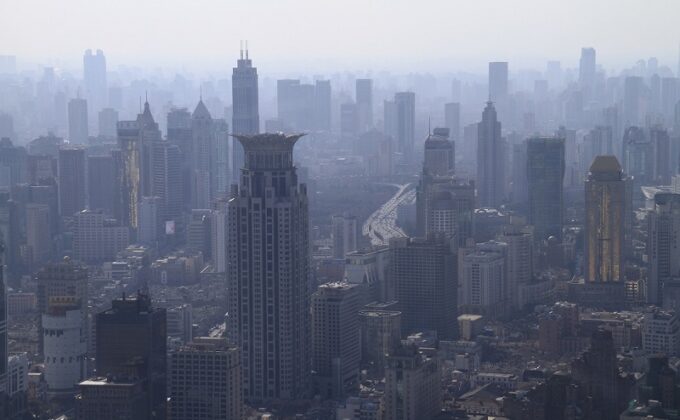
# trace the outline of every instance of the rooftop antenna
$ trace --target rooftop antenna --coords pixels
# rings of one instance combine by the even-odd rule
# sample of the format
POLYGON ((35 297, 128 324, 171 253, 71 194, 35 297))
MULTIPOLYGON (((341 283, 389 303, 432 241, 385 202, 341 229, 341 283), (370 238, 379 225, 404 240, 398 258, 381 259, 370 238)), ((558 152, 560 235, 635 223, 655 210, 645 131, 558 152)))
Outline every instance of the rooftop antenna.
POLYGON ((242 60, 244 58, 243 55, 243 40, 241 40, 240 43, 240 59, 242 60))
POLYGON ((148 92, 149 91, 145 90, 145 103, 148 103, 148 92))
POLYGON ((247 60, 248 60, 249 53, 248 50, 248 42, 246 39, 245 44, 246 61, 247 60))

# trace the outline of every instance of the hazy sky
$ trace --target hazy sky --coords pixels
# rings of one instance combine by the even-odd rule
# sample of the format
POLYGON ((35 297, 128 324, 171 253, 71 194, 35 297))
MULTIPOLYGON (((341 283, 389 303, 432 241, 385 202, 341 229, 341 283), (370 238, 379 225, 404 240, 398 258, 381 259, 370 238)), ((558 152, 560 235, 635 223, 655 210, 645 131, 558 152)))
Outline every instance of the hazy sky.
POLYGON ((252 57, 259 67, 270 66, 280 71, 377 70, 391 69, 402 71, 483 70, 489 60, 510 60, 512 68, 532 66, 543 68, 547 59, 563 60, 564 66, 576 66, 581 46, 595 46, 599 61, 609 69, 630 65, 638 58, 654 56, 675 70, 678 62, 678 47, 680 40, 680 0, 467 0, 238 0, 0 0, 0 54, 16 54, 20 61, 79 67, 86 48, 104 49, 110 68, 125 64, 150 68, 156 65, 179 67, 217 69, 231 66, 238 53, 239 40, 248 38, 252 57))

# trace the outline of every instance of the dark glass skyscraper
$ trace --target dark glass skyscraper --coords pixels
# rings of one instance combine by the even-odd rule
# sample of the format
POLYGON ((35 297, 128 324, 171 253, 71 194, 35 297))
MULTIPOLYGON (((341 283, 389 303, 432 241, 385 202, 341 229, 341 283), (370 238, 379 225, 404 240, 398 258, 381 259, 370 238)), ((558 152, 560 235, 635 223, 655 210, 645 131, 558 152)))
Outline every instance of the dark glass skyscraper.
POLYGON ((228 205, 228 243, 227 247, 229 300, 228 304, 229 322, 228 329, 231 341, 240 345, 242 356, 244 397, 251 401, 291 400, 307 397, 309 388, 310 374, 310 281, 308 201, 306 185, 298 183, 297 171, 293 163, 293 147, 301 135, 261 134, 257 135, 235 135, 245 150, 245 162, 241 172, 240 185, 232 187, 232 195, 228 205))
MULTIPOLYGON (((233 108, 232 133, 239 135, 244 135, 257 134, 259 131, 259 116, 258 81, 257 68, 252 66, 252 62, 248 55, 248 50, 246 49, 244 59, 244 51, 241 50, 240 58, 237 62, 237 67, 233 68, 232 81, 232 94, 233 108)), ((242 146, 237 142, 233 142, 232 178, 235 182, 239 179, 241 169, 244 163, 244 154, 242 146)))
POLYGON ((112 308, 98 314, 96 318, 96 369, 98 375, 140 380, 148 397, 149 404, 146 419, 166 419, 166 311, 162 308, 153 308, 149 296, 140 294, 135 297, 123 297, 112 302, 112 308))
POLYGON ((536 137, 527 140, 527 174, 529 198, 529 221, 534 227, 534 238, 539 241, 544 240, 551 236, 561 238, 562 234, 563 212, 563 181, 565 169, 564 148, 564 139, 548 137, 536 137))

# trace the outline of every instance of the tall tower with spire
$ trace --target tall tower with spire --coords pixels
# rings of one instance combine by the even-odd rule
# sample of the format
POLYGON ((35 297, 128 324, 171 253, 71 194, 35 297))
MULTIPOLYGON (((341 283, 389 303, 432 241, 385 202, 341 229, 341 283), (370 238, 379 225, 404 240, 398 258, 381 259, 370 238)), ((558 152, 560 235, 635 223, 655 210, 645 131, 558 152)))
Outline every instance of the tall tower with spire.
POLYGON ((482 121, 477 125, 478 129, 477 175, 478 193, 479 203, 481 207, 497 207, 501 205, 505 199, 505 146, 501 137, 501 124, 498 120, 496 110, 492 101, 488 101, 482 115, 482 121))
MULTIPOLYGON (((241 44, 240 57, 237 63, 237 67, 233 68, 232 81, 232 101, 233 109, 232 132, 237 135, 249 135, 259 133, 259 115, 258 82, 257 68, 253 67, 249 54, 246 41, 245 53, 241 44)), ((233 142, 233 153, 232 168, 233 180, 239 180, 240 172, 244 164, 244 154, 242 146, 237 142, 233 142)))
POLYGON ((298 183, 296 169, 293 163, 293 146, 301 136, 280 134, 235 135, 245 150, 245 159, 239 186, 233 185, 231 198, 228 203, 228 243, 227 247, 229 339, 240 346, 242 354, 242 380, 244 397, 251 402, 258 403, 276 400, 294 400, 308 397, 310 374, 310 320, 308 200, 306 186, 298 183))

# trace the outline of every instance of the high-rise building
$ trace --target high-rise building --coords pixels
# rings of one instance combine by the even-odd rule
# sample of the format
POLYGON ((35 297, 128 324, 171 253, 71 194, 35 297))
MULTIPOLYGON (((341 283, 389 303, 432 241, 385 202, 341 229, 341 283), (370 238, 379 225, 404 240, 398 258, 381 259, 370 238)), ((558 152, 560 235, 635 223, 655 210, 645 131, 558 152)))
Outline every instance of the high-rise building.
POLYGON ((95 210, 100 209, 114 218, 120 216, 118 202, 120 198, 120 182, 117 161, 121 154, 117 153, 106 156, 90 156, 87 161, 88 183, 88 190, 89 208, 95 210))
POLYGON ((137 241, 142 244, 152 246, 157 246, 163 232, 164 225, 162 220, 161 207, 161 199, 155 195, 151 197, 143 197, 138 205, 138 211, 139 217, 138 224, 137 241))
POLYGON ((385 391, 383 399, 384 413, 386 419, 414 420, 435 418, 441 411, 441 396, 440 371, 438 360, 434 357, 429 357, 419 351, 414 347, 403 347, 387 358, 387 365, 385 371, 385 391))
POLYGON ((436 331, 438 339, 455 339, 457 332, 457 307, 450 302, 457 302, 457 258, 451 244, 442 236, 434 236, 427 239, 417 238, 398 238, 390 240, 390 276, 395 286, 395 297, 399 304, 398 308, 402 313, 402 330, 404 334, 427 331, 436 331))
POLYGON ((507 244, 496 242, 488 242, 479 244, 462 258, 462 266, 460 271, 462 278, 462 295, 459 300, 459 304, 463 306, 469 313, 483 313, 493 316, 502 314, 507 304, 508 291, 506 262, 507 252, 507 244))
POLYGON ((100 111, 107 103, 107 98, 108 88, 107 83, 106 60, 102 50, 97 50, 96 54, 92 54, 92 50, 86 50, 83 58, 84 70, 84 81, 86 92, 86 97, 89 102, 91 111, 96 112, 100 111))
POLYGON ((68 123, 69 141, 74 144, 87 144, 89 135, 87 102, 85 99, 77 98, 73 98, 68 103, 68 123))
POLYGON ((586 89, 592 89, 595 82, 596 74, 596 52, 594 48, 581 48, 581 55, 579 65, 579 84, 586 89))
POLYGON ((533 243, 534 237, 531 227, 523 225, 522 221, 512 218, 510 224, 504 226, 503 231, 499 238, 500 241, 507 244, 506 272, 507 278, 507 291, 510 307, 514 309, 522 309, 530 300, 525 292, 533 277, 534 262, 533 249, 533 243))
POLYGON ((101 210, 84 210, 74 215, 73 255, 76 259, 84 262, 91 263, 110 261, 114 260, 118 252, 126 248, 130 243, 130 227, 121 225, 119 221, 110 217, 101 210))
POLYGON ((105 108, 100 110, 98 114, 98 133, 100 137, 104 137, 106 139, 115 139, 117 135, 117 131, 118 113, 115 109, 111 108, 105 108))
POLYGON ((45 377, 49 393, 53 395, 67 395, 75 393, 78 383, 82 381, 87 373, 86 367, 87 359, 87 344, 86 335, 87 327, 84 323, 83 311, 86 311, 87 305, 83 305, 75 296, 55 296, 49 298, 47 312, 41 315, 41 319, 45 377))
POLYGON ((585 277, 587 282, 624 282, 624 238, 625 212, 631 210, 626 207, 626 182, 623 171, 615 156, 597 156, 591 166, 589 174, 585 184, 585 209, 586 213, 585 234, 585 253, 586 262, 585 277))
POLYGON ((641 77, 633 76, 629 76, 624 78, 623 116, 623 121, 624 127, 633 126, 640 126, 644 124, 643 105, 644 91, 645 89, 644 82, 641 77))
POLYGON ((350 102, 351 103, 347 103, 341 104, 340 109, 340 132, 342 136, 349 137, 355 136, 359 134, 359 121, 358 104, 350 102))
POLYGON ((315 379, 316 394, 320 394, 324 398, 342 398, 346 392, 358 387, 361 352, 359 322, 359 317, 358 313, 361 305, 360 285, 347 283, 328 283, 319 286, 311 299, 312 359, 312 368, 315 373, 315 379))
POLYGON ((180 173, 181 175, 181 187, 182 209, 186 210, 190 209, 191 201, 191 194, 192 165, 193 161, 192 152, 193 149, 192 144, 193 136, 191 115, 186 108, 172 108, 167 116, 167 138, 168 142, 179 148, 181 159, 180 173))
POLYGON ((308 197, 305 184, 298 184, 297 170, 293 163, 293 146, 302 135, 267 134, 255 135, 236 134, 236 138, 243 146, 246 158, 238 187, 233 187, 228 209, 228 275, 230 294, 228 305, 230 317, 228 329, 232 343, 239 343, 242 353, 244 397, 251 401, 292 400, 308 395, 310 374, 309 269, 308 197))
POLYGON ((649 129, 649 136, 654 152, 653 160, 654 178, 655 185, 669 185, 671 181, 671 177, 676 174, 677 170, 678 158, 673 159, 671 151, 671 141, 667 130, 660 126, 654 126, 649 129))
POLYGON ((216 420, 239 420, 243 417, 241 378, 241 367, 238 347, 229 346, 226 339, 214 337, 199 337, 169 355, 169 397, 170 417, 174 420, 197 420, 209 418, 216 420))
POLYGON ((314 87, 314 96, 313 119, 313 127, 315 130, 326 131, 331 131, 331 97, 332 99, 331 90, 331 84, 330 80, 316 80, 314 87))
POLYGON ((620 401, 620 396, 624 395, 619 388, 619 371, 617 363, 617 353, 611 332, 601 328, 593 332, 590 342, 590 347, 578 358, 572 362, 571 369, 574 379, 589 392, 589 396, 592 400, 593 409, 603 413, 603 418, 616 418, 625 408, 628 400, 620 401))
POLYGON ((467 182, 448 176, 433 176, 424 172, 417 190, 416 199, 417 225, 419 235, 426 236, 436 234, 442 234, 449 238, 454 238, 457 246, 465 246, 468 239, 473 237, 474 233, 475 187, 473 183, 467 182))
POLYGON ((385 114, 385 133, 393 137, 396 147, 396 151, 402 154, 402 161, 408 163, 414 161, 415 129, 415 92, 396 92, 393 101, 386 101, 384 110, 385 114))
POLYGON ((30 266, 34 268, 39 265, 47 261, 52 256, 52 240, 50 226, 50 209, 48 205, 42 204, 28 203, 25 208, 26 230, 26 244, 30 252, 30 266))
POLYGON ((496 101, 503 100, 508 94, 508 62, 490 62, 488 68, 489 101, 496 101))
POLYGON ((120 121, 117 126, 118 142, 121 152, 121 174, 122 184, 121 203, 122 223, 136 229, 138 224, 137 204, 142 197, 156 195, 153 190, 154 167, 153 156, 154 147, 157 143, 161 143, 161 134, 151 112, 148 101, 144 105, 144 111, 133 121, 120 121))
POLYGON ((649 270, 646 295, 648 303, 660 305, 665 300, 664 287, 680 282, 680 194, 668 193, 657 193, 654 198, 654 208, 648 215, 647 256, 649 263, 649 270))
POLYGON ((561 240, 562 236, 563 213, 564 209, 563 202, 563 183, 565 170, 564 139, 547 137, 536 137, 527 140, 527 172, 529 203, 529 222, 534 228, 534 238, 538 241, 543 241, 552 235, 561 240))
MULTIPOLYGON (((232 95, 233 107, 232 132, 237 135, 244 135, 257 134, 259 130, 258 80, 257 69, 252 66, 252 61, 248 56, 248 51, 246 47, 245 55, 245 59, 243 50, 241 49, 240 58, 237 62, 237 67, 233 68, 232 81, 232 95)), ((233 141, 232 164, 232 182, 237 182, 240 178, 241 170, 244 164, 244 152, 241 144, 233 141)))
POLYGON ((215 142, 215 134, 212 117, 201 99, 192 114, 192 151, 191 156, 193 160, 191 166, 192 170, 191 183, 191 205, 193 209, 205 209, 210 207, 210 203, 213 197, 211 195, 211 173, 212 149, 215 142))
POLYGON ((501 124, 497 119, 496 109, 491 101, 487 103, 482 115, 482 121, 477 124, 478 137, 477 150, 477 183, 479 203, 480 207, 498 207, 505 201, 505 188, 506 182, 505 175, 506 147, 501 135, 501 124))
POLYGON ((382 377, 386 360, 386 355, 394 354, 400 345, 401 331, 401 312, 389 309, 389 305, 374 303, 365 306, 359 313, 361 333, 361 349, 362 365, 367 368, 370 372, 382 377))
POLYGON ((460 118, 461 108, 460 103, 455 102, 453 103, 446 103, 444 111, 445 125, 449 130, 451 139, 454 141, 461 141, 461 116, 460 118))
POLYGON ((367 131, 373 127, 373 79, 356 79, 355 84, 355 100, 358 110, 358 123, 360 132, 364 132, 367 131))
POLYGON ((59 200, 59 204, 60 214, 64 217, 72 217, 76 213, 82 210, 86 207, 86 166, 85 149, 81 147, 63 147, 59 149, 58 170, 59 200))
POLYGON ((43 314, 48 312, 50 299, 56 297, 73 297, 75 301, 85 305, 84 308, 87 308, 88 296, 88 269, 83 265, 74 261, 67 257, 61 262, 47 264, 36 274, 37 286, 37 303, 38 311, 43 314))
POLYGON ((359 248, 357 244, 359 234, 356 216, 354 216, 348 213, 343 213, 345 214, 332 216, 332 222, 333 256, 337 259, 344 259, 347 253, 355 251, 359 248))
POLYGON ((449 128, 435 128, 432 134, 429 135, 425 142, 424 149, 424 156, 423 173, 435 176, 443 176, 452 175, 455 169, 455 146, 454 142, 449 140, 449 128))
POLYGON ((135 379, 141 381, 143 391, 148 397, 148 405, 144 407, 145 419, 166 419, 166 309, 152 307, 150 297, 139 293, 136 297, 124 297, 113 300, 111 308, 96 315, 96 370, 98 375, 135 379))

